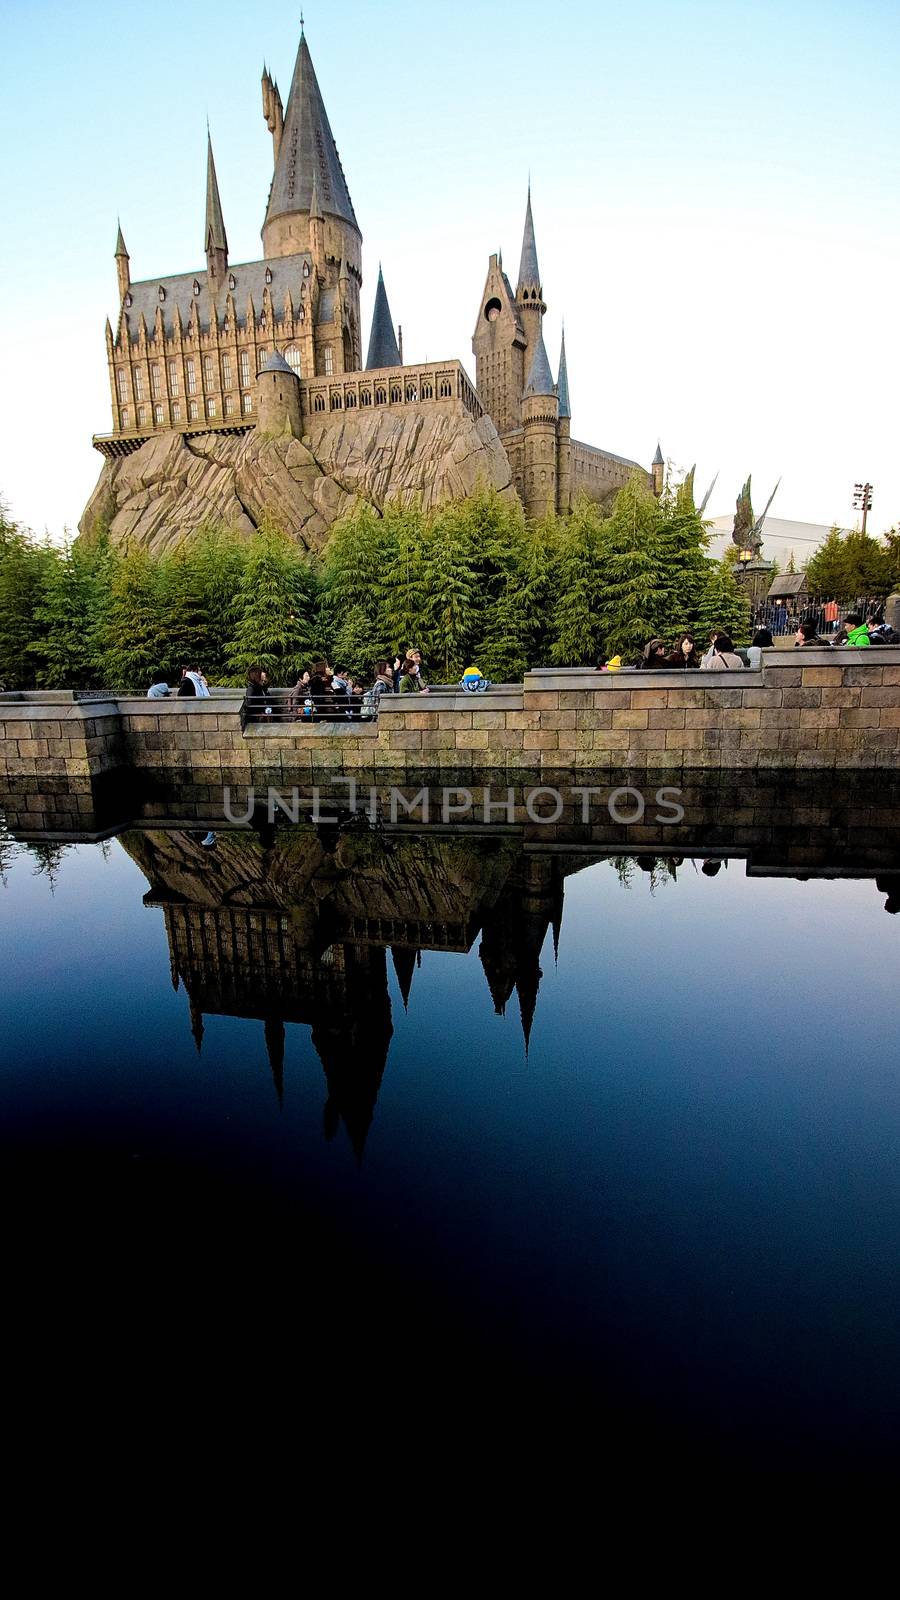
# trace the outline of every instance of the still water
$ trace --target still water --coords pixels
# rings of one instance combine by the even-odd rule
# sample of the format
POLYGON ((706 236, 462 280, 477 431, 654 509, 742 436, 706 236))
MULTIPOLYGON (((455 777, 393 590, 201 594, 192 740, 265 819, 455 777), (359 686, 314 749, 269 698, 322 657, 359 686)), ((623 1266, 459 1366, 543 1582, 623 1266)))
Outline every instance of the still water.
POLYGON ((604 854, 576 841, 524 840, 513 830, 408 830, 396 838, 355 828, 220 829, 206 848, 203 829, 144 820, 102 843, 5 836, 0 904, 4 1195, 14 1237, 7 1276, 24 1348, 53 1334, 102 1393, 115 1367, 115 1405, 128 1407, 138 1367, 171 1377, 219 1361, 259 1383, 302 1373, 307 1402, 359 1416, 384 1403, 430 1437, 464 1415, 486 1438, 517 1425, 566 1437, 599 1428, 607 1439, 726 1461, 862 1465, 885 1459, 895 1439, 900 1238, 900 1066, 897 1049, 900 919, 894 915, 900 845, 884 830, 857 830, 882 865, 847 877, 847 836, 813 872, 770 868, 749 850, 662 844, 604 854))

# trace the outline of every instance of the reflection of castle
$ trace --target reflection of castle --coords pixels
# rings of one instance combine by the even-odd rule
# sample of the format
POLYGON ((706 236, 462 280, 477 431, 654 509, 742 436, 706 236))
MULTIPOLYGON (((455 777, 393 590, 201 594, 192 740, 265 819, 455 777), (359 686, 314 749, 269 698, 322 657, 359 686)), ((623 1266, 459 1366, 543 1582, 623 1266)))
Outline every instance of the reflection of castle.
POLYGON ((267 848, 255 834, 221 834, 215 851, 204 850, 195 834, 180 832, 127 833, 122 842, 151 881, 144 903, 164 909, 173 983, 187 989, 194 1039, 201 1048, 205 1015, 233 1015, 261 1020, 276 1089, 281 1099, 285 1023, 307 1024, 326 1076, 325 1133, 330 1139, 342 1120, 358 1157, 362 1154, 384 1071, 393 1030, 387 968, 389 948, 405 1006, 422 949, 468 951, 481 929, 480 956, 497 1013, 517 994, 527 1050, 541 976, 540 955, 550 925, 558 939, 566 864, 558 857, 524 855, 519 841, 500 836, 381 840, 353 831, 328 838, 309 829, 274 835, 267 848))

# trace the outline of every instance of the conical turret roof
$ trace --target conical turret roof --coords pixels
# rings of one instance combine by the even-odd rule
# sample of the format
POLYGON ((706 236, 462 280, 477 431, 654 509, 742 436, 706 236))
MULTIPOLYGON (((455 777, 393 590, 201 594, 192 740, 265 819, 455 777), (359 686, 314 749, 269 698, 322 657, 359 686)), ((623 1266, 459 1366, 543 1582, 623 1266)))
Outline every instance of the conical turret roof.
POLYGON ((205 248, 206 253, 214 249, 221 249, 227 254, 228 248, 217 180, 210 134, 208 129, 207 189, 206 194, 205 248))
POLYGON ((531 201, 530 183, 529 182, 526 213, 518 281, 518 288, 527 285, 540 286, 540 277, 536 247, 531 201))
POLYGON ((380 264, 366 365, 367 370, 377 369, 401 365, 400 355, 385 288, 380 264))
POLYGON ((120 223, 119 221, 117 231, 117 237, 115 255, 116 257, 123 256, 128 257, 128 252, 125 243, 120 223))
POLYGON ((658 442, 655 455, 652 464, 654 466, 664 465, 664 459, 661 450, 661 444, 658 442))
POLYGON ((551 395, 555 394, 555 387, 543 337, 541 330, 535 345, 525 391, 526 394, 551 395))
POLYGON ((266 222, 285 214, 311 211, 314 176, 317 181, 318 200, 323 212, 340 218, 359 229, 305 37, 301 37, 284 118, 283 131, 268 203, 266 222))
POLYGON ((559 367, 559 372, 557 388, 559 400, 559 418, 571 418, 569 394, 564 329, 562 333, 559 367))

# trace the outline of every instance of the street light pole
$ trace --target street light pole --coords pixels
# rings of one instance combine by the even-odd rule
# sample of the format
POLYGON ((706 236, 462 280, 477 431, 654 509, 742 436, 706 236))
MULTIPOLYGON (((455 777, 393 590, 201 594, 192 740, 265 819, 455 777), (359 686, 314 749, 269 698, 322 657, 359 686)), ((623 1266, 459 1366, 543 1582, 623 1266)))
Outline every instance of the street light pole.
POLYGON ((872 506, 873 485, 868 482, 855 484, 854 489, 853 501, 854 509, 862 510, 862 535, 866 534, 867 515, 872 506))

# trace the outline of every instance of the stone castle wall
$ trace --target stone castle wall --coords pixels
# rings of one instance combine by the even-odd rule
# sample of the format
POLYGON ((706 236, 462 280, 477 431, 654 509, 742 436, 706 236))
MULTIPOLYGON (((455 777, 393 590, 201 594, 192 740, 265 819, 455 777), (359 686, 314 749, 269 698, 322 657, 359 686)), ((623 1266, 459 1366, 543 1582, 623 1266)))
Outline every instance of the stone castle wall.
POLYGON ((376 775, 382 771, 599 771, 615 769, 686 770, 900 768, 900 653, 873 649, 864 654, 810 651, 774 654, 758 672, 708 674, 693 672, 601 674, 570 669, 532 671, 521 685, 497 687, 481 698, 450 690, 383 699, 378 723, 241 723, 241 692, 217 691, 211 699, 192 702, 125 697, 76 701, 71 694, 38 692, 0 695, 0 776, 84 779, 114 771, 181 770, 219 781, 223 772, 301 775, 325 769, 376 775))

